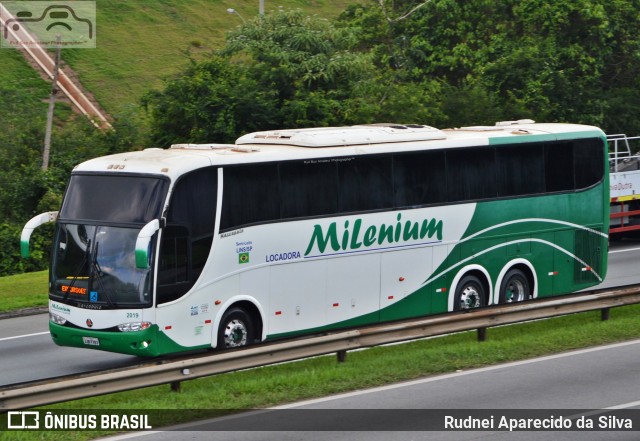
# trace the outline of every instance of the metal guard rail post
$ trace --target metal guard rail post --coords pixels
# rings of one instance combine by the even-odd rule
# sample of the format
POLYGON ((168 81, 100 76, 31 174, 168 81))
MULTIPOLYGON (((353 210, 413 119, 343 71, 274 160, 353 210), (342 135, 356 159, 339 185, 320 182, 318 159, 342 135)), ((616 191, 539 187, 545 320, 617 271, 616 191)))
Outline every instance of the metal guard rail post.
POLYGON ((546 300, 541 300, 491 307, 474 311, 457 313, 381 325, 320 336, 266 344, 235 351, 231 351, 179 360, 169 360, 165 362, 117 369, 102 373, 74 375, 0 388, 0 411, 21 409, 162 384, 168 384, 243 369, 251 368, 309 357, 456 332, 483 328, 575 313, 640 303, 640 284, 630 287, 611 291, 572 295, 546 300))

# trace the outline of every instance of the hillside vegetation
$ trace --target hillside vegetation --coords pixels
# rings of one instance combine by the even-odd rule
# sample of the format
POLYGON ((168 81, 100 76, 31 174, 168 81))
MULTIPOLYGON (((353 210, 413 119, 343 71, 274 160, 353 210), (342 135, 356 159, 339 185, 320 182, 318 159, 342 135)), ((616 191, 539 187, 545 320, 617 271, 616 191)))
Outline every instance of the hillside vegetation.
MULTIPOLYGON (((258 0, 180 0, 133 0, 121 1, 97 0, 97 47, 93 49, 78 49, 65 51, 64 58, 78 73, 83 84, 109 112, 117 114, 129 106, 138 104, 138 98, 150 88, 160 86, 162 79, 175 74, 187 64, 190 57, 198 58, 207 53, 223 46, 225 33, 242 25, 243 20, 249 20, 258 15, 258 0), (235 9, 239 15, 226 12, 230 8, 235 9)), ((300 8, 306 13, 334 19, 350 1, 308 0, 265 0, 265 10, 267 14, 279 8, 300 8)))

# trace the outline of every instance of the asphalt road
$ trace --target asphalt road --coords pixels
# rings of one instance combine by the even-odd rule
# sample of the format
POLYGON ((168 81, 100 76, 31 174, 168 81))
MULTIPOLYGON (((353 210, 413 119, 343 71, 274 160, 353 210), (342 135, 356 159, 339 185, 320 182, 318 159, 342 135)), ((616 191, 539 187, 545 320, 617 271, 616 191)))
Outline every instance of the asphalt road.
POLYGON ((461 441, 472 440, 554 440, 640 440, 640 339, 630 342, 593 348, 473 370, 465 371, 303 402, 270 410, 175 427, 173 431, 158 431, 150 433, 132 433, 110 438, 110 440, 171 441, 176 439, 242 441, 289 440, 315 441, 336 440, 352 441, 417 440, 461 441), (444 426, 444 418, 448 416, 461 420, 477 414, 478 409, 485 409, 494 419, 494 428, 499 428, 501 419, 540 417, 539 410, 544 409, 542 418, 564 414, 572 423, 572 431, 467 431, 455 430, 411 431, 385 430, 386 424, 392 428, 421 426, 420 418, 433 419, 436 427, 444 426), (599 431, 576 430, 581 415, 593 421, 597 429, 602 416, 609 421, 606 409, 616 409, 621 420, 629 416, 620 412, 634 410, 634 431, 603 430, 599 431), (366 429, 354 431, 351 419, 358 419, 366 429), (268 429, 288 428, 299 427, 299 431, 276 431, 268 429), (307 427, 318 429, 320 424, 320 430, 308 432, 307 427), (585 409, 599 409, 589 413, 585 409))
POLYGON ((60 376, 87 372, 136 364, 140 363, 141 359, 132 356, 74 348, 56 346, 51 340, 48 330, 48 313, 29 316, 0 320, 0 386, 60 376))

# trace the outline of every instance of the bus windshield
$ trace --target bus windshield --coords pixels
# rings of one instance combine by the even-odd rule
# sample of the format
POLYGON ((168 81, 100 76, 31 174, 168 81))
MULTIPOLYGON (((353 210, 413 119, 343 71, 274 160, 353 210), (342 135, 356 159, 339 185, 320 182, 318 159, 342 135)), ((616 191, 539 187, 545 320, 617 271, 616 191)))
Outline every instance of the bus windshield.
MULTIPOLYGON (((108 175, 77 174, 72 176, 61 208, 54 245, 51 272, 50 295, 53 300, 72 303, 80 307, 91 309, 107 309, 151 306, 153 297, 151 269, 136 269, 135 252, 136 240, 142 226, 152 220, 160 217, 169 181, 157 177, 116 174, 108 175)), ((152 241, 150 249, 154 249, 155 241, 152 241)))
POLYGON ((116 174, 91 175, 77 174, 71 177, 59 216, 60 220, 80 221, 81 220, 108 223, 134 223, 142 225, 160 217, 168 186, 168 181, 156 177, 116 174))
POLYGON ((78 306, 93 309, 104 309, 126 307, 142 307, 151 305, 151 269, 136 269, 135 258, 135 244, 139 229, 108 226, 98 226, 82 224, 69 224, 59 223, 56 236, 51 277, 51 296, 53 300, 75 302, 78 306))

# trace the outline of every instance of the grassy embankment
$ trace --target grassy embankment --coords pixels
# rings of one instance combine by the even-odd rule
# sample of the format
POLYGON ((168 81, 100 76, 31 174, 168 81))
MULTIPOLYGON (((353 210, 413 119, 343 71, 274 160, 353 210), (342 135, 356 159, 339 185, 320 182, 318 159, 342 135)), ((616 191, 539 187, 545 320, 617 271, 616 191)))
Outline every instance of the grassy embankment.
POLYGON ((42 271, 38 272, 13 275, 0 278, 0 313, 22 309, 44 306, 48 303, 47 295, 48 275, 48 271, 42 271))
MULTIPOLYGON (((144 130, 144 115, 140 106, 140 98, 148 90, 162 88, 162 80, 176 74, 188 64, 190 57, 196 59, 211 51, 223 47, 225 33, 241 25, 243 19, 248 21, 258 16, 258 0, 185 0, 178 2, 167 0, 129 0, 125 2, 97 0, 96 49, 62 49, 62 60, 76 72, 84 88, 89 91, 109 114, 128 119, 137 113, 136 123, 144 130), (227 13, 228 8, 234 8, 240 15, 227 13)), ((41 106, 44 116, 51 85, 33 70, 18 51, 4 47, 0 52, 0 106, 7 106, 9 97, 2 94, 3 90, 20 90, 29 92, 23 98, 41 106)), ((278 8, 299 8, 311 15, 333 18, 340 14, 347 5, 354 2, 349 0, 283 0, 276 2, 265 0, 266 14, 278 8)), ((65 103, 58 103, 56 110, 57 119, 63 121, 70 117, 71 107, 65 103)))
MULTIPOLYGON (((108 112, 115 114, 131 106, 138 106, 139 98, 151 88, 161 88, 162 79, 175 74, 188 63, 189 56, 197 59, 203 54, 223 46, 225 33, 258 16, 258 0, 186 0, 178 2, 166 0, 150 2, 146 0, 130 0, 126 2, 97 1, 97 48, 67 50, 63 57, 78 73, 83 84, 108 112), (227 13, 228 8, 234 8, 239 14, 227 13)), ((326 0, 280 0, 276 2, 265 0, 266 14, 280 7, 285 9, 299 8, 311 15, 333 18, 340 14, 348 4, 356 2, 347 0, 332 1, 326 0)))

